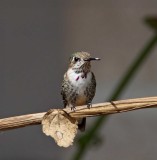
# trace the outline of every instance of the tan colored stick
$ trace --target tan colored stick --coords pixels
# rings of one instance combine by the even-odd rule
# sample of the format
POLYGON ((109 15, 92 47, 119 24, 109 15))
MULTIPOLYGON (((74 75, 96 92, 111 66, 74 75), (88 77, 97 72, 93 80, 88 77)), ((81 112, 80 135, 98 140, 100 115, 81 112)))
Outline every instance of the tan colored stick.
MULTIPOLYGON (((87 106, 78 106, 75 111, 71 111, 71 109, 70 108, 64 109, 67 113, 69 113, 71 117, 79 118, 83 117, 87 117, 94 116, 111 114, 125 112, 133 110, 141 109, 146 108, 150 108, 157 107, 157 97, 149 97, 145 98, 141 98, 124 100, 109 102, 93 104, 91 108, 89 109, 88 110, 87 106)), ((18 128, 30 125, 35 125, 40 124, 43 117, 46 113, 47 112, 43 112, 41 113, 37 113, 24 115, 0 119, 0 131, 5 130, 16 128, 18 128)), ((53 109, 57 111, 59 109, 53 109)))

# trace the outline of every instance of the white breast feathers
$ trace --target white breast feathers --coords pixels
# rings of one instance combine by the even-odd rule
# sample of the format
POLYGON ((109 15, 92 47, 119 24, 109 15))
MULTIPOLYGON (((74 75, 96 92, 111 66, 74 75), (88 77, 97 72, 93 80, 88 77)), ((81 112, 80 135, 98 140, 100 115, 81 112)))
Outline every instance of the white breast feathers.
POLYGON ((91 72, 89 72, 86 74, 82 73, 84 72, 79 73, 75 73, 75 71, 71 69, 69 69, 67 73, 67 75, 69 79, 73 86, 77 88, 79 90, 85 90, 87 86, 91 83, 92 76, 91 72))

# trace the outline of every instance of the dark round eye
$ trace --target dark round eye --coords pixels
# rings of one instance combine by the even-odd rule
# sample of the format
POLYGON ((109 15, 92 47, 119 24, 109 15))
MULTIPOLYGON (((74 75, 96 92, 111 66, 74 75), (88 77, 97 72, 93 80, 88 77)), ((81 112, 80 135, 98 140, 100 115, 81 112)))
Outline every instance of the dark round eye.
POLYGON ((76 62, 80 60, 80 58, 76 57, 74 58, 75 62, 76 62))

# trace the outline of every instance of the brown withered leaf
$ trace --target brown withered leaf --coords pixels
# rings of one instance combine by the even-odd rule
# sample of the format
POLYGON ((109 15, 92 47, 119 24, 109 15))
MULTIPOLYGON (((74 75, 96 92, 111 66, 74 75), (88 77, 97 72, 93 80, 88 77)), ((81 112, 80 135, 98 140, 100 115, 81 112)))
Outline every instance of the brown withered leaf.
POLYGON ((68 147, 73 144, 73 139, 74 141, 75 136, 77 133, 78 124, 77 120, 69 116, 65 111, 60 109, 56 110, 50 109, 44 116, 42 122, 42 129, 44 133, 48 136, 51 136, 59 146, 66 147, 68 147))

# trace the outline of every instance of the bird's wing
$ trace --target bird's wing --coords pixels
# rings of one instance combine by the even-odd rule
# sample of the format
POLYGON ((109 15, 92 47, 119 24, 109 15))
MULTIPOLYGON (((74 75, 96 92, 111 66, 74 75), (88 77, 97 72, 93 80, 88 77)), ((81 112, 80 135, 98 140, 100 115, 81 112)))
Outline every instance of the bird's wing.
POLYGON ((96 87, 96 82, 95 77, 92 71, 92 75, 91 84, 89 85, 87 91, 88 89, 88 96, 89 94, 88 98, 88 102, 91 103, 95 95, 96 87))
POLYGON ((61 90, 62 100, 63 98, 64 109, 67 105, 67 98, 66 100, 67 95, 68 85, 67 86, 68 82, 68 79, 66 74, 65 72, 64 78, 62 84, 61 88, 62 86, 61 90))

